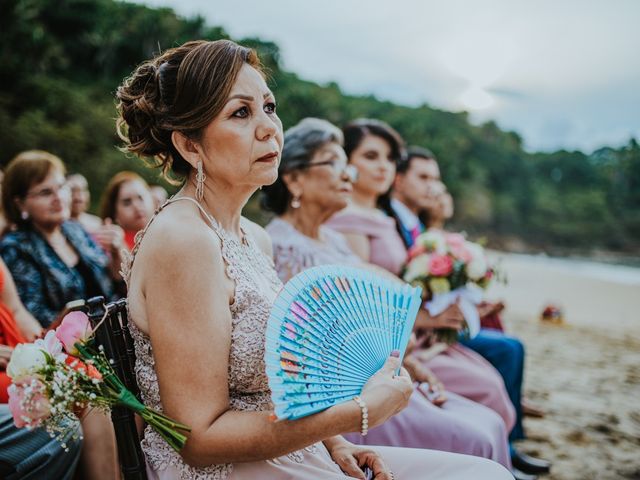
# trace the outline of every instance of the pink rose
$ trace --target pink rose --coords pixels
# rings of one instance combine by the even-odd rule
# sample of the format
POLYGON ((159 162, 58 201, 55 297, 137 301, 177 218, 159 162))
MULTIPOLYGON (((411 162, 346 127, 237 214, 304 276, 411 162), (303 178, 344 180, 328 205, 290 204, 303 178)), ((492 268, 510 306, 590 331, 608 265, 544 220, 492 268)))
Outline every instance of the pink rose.
POLYGON ((449 275, 452 271, 453 267, 453 262, 450 256, 446 255, 441 255, 433 254, 431 258, 429 266, 429 274, 436 276, 445 276, 449 275))
POLYGON ((41 381, 34 377, 25 377, 17 383, 11 384, 8 389, 9 398, 8 405, 13 417, 15 426, 18 428, 39 426, 43 420, 47 419, 50 415, 51 407, 46 392, 46 387, 41 381))
POLYGON ((464 244, 460 245, 451 245, 450 248, 452 254, 455 258, 460 260, 464 262, 465 264, 470 262, 473 258, 472 253, 468 250, 464 244))
POLYGON ((79 353, 75 347, 75 343, 85 343, 91 335, 92 331, 88 317, 84 312, 74 311, 66 315, 63 319, 60 326, 56 329, 56 336, 64 346, 67 353, 76 357, 79 353))
POLYGON ((456 233, 450 233, 446 235, 446 240, 447 244, 451 247, 463 247, 465 243, 465 238, 462 234, 456 233))

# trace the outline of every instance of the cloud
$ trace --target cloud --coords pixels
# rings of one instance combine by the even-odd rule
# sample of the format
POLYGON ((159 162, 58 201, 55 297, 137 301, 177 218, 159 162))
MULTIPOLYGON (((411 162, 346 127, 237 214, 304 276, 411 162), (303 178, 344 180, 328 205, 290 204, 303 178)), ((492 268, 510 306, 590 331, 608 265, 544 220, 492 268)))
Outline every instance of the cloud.
POLYGON ((285 67, 308 79, 323 83, 335 80, 347 93, 370 94, 404 104, 418 105, 426 102, 434 107, 454 110, 467 109, 478 122, 493 118, 504 128, 519 131, 529 149, 580 148, 590 150, 604 144, 618 145, 627 141, 630 135, 640 136, 640 64, 637 60, 637 48, 640 43, 640 2, 629 0, 586 2, 579 0, 541 0, 534 2, 499 0, 464 1, 402 0, 393 3, 383 0, 324 0, 320 2, 289 0, 245 0, 240 8, 235 2, 212 2, 208 0, 147 0, 145 4, 171 6, 183 15, 203 14, 211 24, 222 24, 234 37, 255 36, 278 42, 285 67))

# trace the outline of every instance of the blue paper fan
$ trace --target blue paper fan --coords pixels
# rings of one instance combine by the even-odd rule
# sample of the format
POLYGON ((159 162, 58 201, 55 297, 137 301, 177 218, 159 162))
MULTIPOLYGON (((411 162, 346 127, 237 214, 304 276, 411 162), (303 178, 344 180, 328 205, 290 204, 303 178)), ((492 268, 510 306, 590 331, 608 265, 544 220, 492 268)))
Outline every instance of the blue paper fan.
POLYGON ((381 367, 392 350, 400 350, 402 359, 421 301, 421 289, 383 278, 367 270, 331 265, 311 268, 298 274, 286 284, 273 305, 266 332, 265 364, 277 419, 295 419, 309 415, 350 399, 359 394, 367 380, 381 367))

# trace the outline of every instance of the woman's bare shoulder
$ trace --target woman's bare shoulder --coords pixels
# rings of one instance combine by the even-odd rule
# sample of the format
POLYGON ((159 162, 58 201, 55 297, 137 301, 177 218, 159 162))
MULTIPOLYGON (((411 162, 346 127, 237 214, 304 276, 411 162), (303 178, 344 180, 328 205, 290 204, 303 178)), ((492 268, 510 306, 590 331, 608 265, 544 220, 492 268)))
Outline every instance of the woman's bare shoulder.
POLYGON ((167 207, 159 213, 148 228, 141 242, 138 255, 153 259, 152 263, 161 268, 169 267, 173 264, 193 260, 198 262, 207 257, 210 261, 219 258, 222 262, 220 252, 220 240, 201 215, 197 207, 186 202, 178 202, 167 207))

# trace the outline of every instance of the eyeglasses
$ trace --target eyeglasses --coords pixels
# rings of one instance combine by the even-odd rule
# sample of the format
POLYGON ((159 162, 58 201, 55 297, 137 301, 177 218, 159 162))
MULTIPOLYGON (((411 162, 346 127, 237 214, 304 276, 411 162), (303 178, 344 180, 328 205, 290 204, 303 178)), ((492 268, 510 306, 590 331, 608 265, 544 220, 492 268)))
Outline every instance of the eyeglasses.
POLYGON ((44 199, 48 200, 57 195, 66 195, 70 193, 70 187, 66 182, 56 187, 52 187, 46 188, 33 192, 28 192, 24 197, 34 197, 40 199, 44 199))
POLYGON ((304 169, 321 166, 328 166, 332 167, 333 172, 338 176, 345 175, 350 183, 356 183, 358 176, 358 172, 357 168, 353 165, 346 165, 340 162, 337 162, 330 160, 315 163, 311 163, 298 166, 292 169, 304 169))

